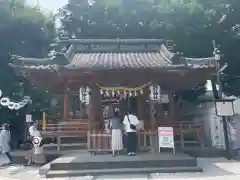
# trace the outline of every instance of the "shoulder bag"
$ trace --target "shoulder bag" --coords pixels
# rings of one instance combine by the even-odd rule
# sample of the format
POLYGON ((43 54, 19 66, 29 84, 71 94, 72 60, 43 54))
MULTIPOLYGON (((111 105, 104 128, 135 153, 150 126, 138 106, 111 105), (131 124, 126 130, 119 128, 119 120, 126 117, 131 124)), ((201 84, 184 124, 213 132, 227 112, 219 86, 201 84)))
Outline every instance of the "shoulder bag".
POLYGON ((129 118, 129 114, 127 114, 128 121, 130 125, 130 129, 134 131, 137 129, 136 125, 132 124, 131 123, 129 118))

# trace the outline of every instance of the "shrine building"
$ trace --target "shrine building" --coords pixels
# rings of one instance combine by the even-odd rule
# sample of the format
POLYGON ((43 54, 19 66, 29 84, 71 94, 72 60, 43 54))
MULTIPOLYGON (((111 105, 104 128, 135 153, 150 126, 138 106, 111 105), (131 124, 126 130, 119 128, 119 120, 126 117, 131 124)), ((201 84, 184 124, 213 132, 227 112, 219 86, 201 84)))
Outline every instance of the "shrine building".
MULTIPOLYGON (((185 57, 180 53, 174 53, 169 50, 165 40, 157 39, 61 39, 56 42, 56 47, 61 48, 51 56, 46 58, 34 58, 28 57, 12 56, 13 62, 9 65, 25 76, 38 88, 43 88, 53 94, 60 94, 63 100, 63 109, 59 116, 52 123, 65 125, 69 123, 87 124, 85 131, 106 134, 105 129, 105 120, 109 118, 106 111, 110 106, 114 110, 119 110, 122 118, 126 114, 129 107, 133 109, 141 122, 141 132, 148 136, 155 133, 158 126, 169 126, 174 127, 175 134, 181 137, 181 146, 184 147, 184 133, 193 131, 197 134, 197 138, 201 147, 205 146, 204 145, 202 125, 181 119, 181 109, 175 97, 176 92, 181 90, 194 88, 205 81, 213 78, 219 68, 219 55, 216 54, 211 57, 203 58, 197 58, 185 57), (81 103, 80 115, 77 118, 70 104, 70 97, 74 94, 77 101, 81 103), (88 109, 84 117, 81 111, 88 109)), ((76 137, 78 133, 72 126, 65 134, 71 134, 74 130, 76 137)))

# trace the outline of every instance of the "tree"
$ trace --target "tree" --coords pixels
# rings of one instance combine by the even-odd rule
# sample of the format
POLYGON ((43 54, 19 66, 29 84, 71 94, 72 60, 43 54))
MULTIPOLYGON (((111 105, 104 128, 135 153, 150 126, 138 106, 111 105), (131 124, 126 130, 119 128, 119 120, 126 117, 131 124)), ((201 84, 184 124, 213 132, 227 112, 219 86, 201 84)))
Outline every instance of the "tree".
MULTIPOLYGON (((50 44, 52 40, 55 35, 55 28, 52 19, 47 19, 39 10, 35 8, 31 8, 21 3, 21 1, 6 1, 0 2, 0 69, 0 89, 3 89, 4 96, 8 96, 12 99, 18 101, 25 95, 31 95, 33 100, 40 93, 33 89, 30 83, 25 79, 21 76, 16 76, 13 70, 7 65, 10 61, 10 56, 14 54, 29 57, 42 57, 46 56, 50 48, 50 44)), ((9 109, 0 106, 0 111, 1 121, 8 121, 12 119, 17 119, 16 112, 18 116, 21 112, 10 111, 9 109)), ((43 107, 44 97, 46 95, 41 95, 43 102, 41 102, 43 107)), ((41 108, 40 106, 36 111, 41 108)))
MULTIPOLYGON (((221 78, 223 86, 224 92, 229 95, 240 96, 240 86, 237 85, 240 83, 240 66, 238 62, 239 55, 238 52, 238 48, 240 45, 240 22, 239 18, 240 12, 240 1, 234 0, 229 1, 227 0, 215 0, 211 1, 203 0, 197 0, 203 4, 204 8, 208 11, 214 12, 214 17, 210 20, 214 23, 212 23, 212 28, 211 28, 214 32, 215 37, 214 38, 220 47, 221 52, 224 54, 224 62, 228 62, 228 67, 222 75, 221 78)), ((212 32, 208 34, 214 34, 212 32)))

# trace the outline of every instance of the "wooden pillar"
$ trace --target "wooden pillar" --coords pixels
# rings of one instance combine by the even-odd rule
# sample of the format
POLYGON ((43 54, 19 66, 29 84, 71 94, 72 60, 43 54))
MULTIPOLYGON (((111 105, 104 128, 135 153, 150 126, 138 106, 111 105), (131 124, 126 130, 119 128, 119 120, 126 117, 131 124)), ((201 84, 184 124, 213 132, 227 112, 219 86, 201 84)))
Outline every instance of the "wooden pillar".
POLYGON ((175 121, 175 117, 176 119, 175 115, 176 111, 175 110, 175 101, 174 92, 172 91, 170 91, 168 95, 169 97, 169 113, 171 120, 171 121, 175 121))
POLYGON ((150 119, 151 127, 152 135, 151 140, 152 152, 156 153, 157 151, 157 130, 156 119, 154 115, 155 115, 154 102, 154 101, 149 98, 148 102, 149 104, 149 111, 150 119))
POLYGON ((176 117, 179 118, 180 121, 182 118, 182 111, 181 107, 182 99, 181 95, 180 95, 177 100, 177 101, 175 105, 175 113, 176 111, 175 115, 175 119, 176 117))
POLYGON ((213 94, 215 99, 219 99, 219 93, 217 89, 216 82, 217 81, 213 79, 212 81, 211 79, 212 88, 213 94))
POLYGON ((137 109, 138 117, 140 120, 144 120, 144 105, 145 101, 144 100, 144 96, 143 95, 139 95, 137 98, 137 109))
POLYGON ((144 112, 145 108, 144 110, 145 100, 143 95, 139 95, 138 97, 137 95, 137 113, 139 120, 143 123, 143 127, 145 130, 145 123, 146 119, 144 115, 144 112))
POLYGON ((144 88, 143 90, 142 99, 142 104, 143 102, 142 106, 143 106, 142 112, 144 123, 144 129, 146 130, 150 130, 151 128, 151 124, 150 111, 149 98, 150 100, 149 95, 149 90, 148 88, 144 88), (148 103, 146 102, 147 100, 148 102, 148 103), (145 110, 147 109, 148 111, 145 110))
POLYGON ((91 86, 91 91, 89 107, 89 128, 90 130, 94 130, 98 131, 102 129, 104 126, 102 110, 101 97, 100 90, 97 86, 93 86, 92 88, 91 86))
POLYGON ((69 107, 68 109, 69 101, 69 89, 67 88, 64 92, 64 98, 63 96, 64 100, 63 104, 64 102, 63 107, 63 121, 67 121, 68 119, 68 111, 69 107))

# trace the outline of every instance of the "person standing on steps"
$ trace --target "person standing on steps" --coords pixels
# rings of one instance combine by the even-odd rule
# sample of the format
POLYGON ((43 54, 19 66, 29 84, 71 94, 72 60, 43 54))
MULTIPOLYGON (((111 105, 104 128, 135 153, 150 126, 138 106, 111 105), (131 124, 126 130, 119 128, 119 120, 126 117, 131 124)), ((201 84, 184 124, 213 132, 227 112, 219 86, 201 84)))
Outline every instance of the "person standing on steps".
POLYGON ((31 135, 32 139, 33 148, 27 153, 26 158, 28 161, 28 163, 23 166, 29 166, 33 163, 38 164, 44 164, 46 161, 43 149, 43 140, 41 132, 38 129, 36 125, 33 125, 33 127, 30 131, 29 134, 31 135))
POLYGON ((6 155, 9 161, 10 162, 5 165, 8 165, 14 164, 14 163, 13 159, 10 153, 11 148, 10 147, 11 135, 9 129, 8 124, 3 124, 2 126, 2 130, 0 134, 0 149, 1 153, 6 155))
POLYGON ((36 126, 33 126, 33 127, 30 132, 29 132, 32 138, 32 140, 33 148, 27 153, 26 158, 28 161, 28 163, 24 166, 29 166, 33 163, 38 164, 44 164, 46 161, 43 148, 43 140, 41 132, 40 132, 36 126))
POLYGON ((121 120, 120 120, 118 111, 116 111, 115 110, 114 115, 110 120, 110 127, 112 131, 112 141, 111 139, 112 155, 113 157, 117 155, 119 155, 120 151, 123 149, 122 132, 122 127, 121 120))
POLYGON ((137 145, 137 127, 139 123, 139 121, 136 115, 130 110, 129 111, 125 116, 123 121, 124 127, 127 137, 127 151, 129 156, 133 156, 136 155, 137 145))

